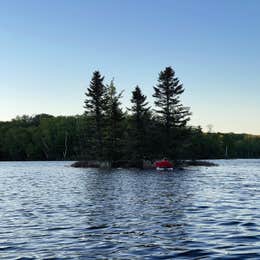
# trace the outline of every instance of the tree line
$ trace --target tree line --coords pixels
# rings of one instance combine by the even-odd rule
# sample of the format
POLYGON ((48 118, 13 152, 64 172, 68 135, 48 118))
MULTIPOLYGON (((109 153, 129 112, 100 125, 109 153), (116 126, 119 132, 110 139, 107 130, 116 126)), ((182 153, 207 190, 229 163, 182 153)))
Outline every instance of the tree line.
POLYGON ((85 94, 84 114, 75 116, 60 116, 56 117, 46 114, 41 114, 34 116, 24 116, 18 117, 8 122, 0 122, 0 160, 93 160, 106 161, 113 163, 124 160, 139 161, 144 159, 153 160, 167 157, 172 160, 191 159, 238 158, 260 158, 260 137, 251 135, 241 134, 203 133, 201 127, 193 127, 188 125, 191 115, 190 108, 182 104, 181 97, 184 91, 184 87, 176 76, 174 70, 170 67, 166 67, 159 75, 157 83, 153 88, 153 106, 149 105, 146 96, 138 85, 132 91, 130 106, 123 110, 121 101, 123 96, 123 92, 118 93, 113 79, 109 84, 104 84, 104 78, 99 71, 95 71, 85 94))

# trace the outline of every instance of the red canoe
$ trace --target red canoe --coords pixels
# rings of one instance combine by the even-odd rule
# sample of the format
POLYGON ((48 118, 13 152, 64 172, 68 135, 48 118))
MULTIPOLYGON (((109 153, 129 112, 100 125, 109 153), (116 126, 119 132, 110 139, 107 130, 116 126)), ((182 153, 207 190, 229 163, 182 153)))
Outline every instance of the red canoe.
POLYGON ((155 162, 155 166, 157 170, 172 170, 173 168, 173 164, 171 163, 167 160, 163 160, 155 162))

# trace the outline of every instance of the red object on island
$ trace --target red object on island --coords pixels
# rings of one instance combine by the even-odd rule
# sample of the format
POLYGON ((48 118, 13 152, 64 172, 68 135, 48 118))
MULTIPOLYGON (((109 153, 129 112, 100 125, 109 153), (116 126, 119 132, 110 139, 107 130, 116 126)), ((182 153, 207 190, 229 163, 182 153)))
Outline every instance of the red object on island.
POLYGON ((163 159, 165 160, 155 162, 155 167, 158 168, 173 168, 173 164, 169 162, 170 161, 163 159))

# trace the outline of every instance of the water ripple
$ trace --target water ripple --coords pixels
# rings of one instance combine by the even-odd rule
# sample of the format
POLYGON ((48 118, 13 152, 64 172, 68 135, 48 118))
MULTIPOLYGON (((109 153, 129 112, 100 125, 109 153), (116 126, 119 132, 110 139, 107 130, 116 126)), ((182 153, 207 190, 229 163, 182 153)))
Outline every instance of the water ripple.
POLYGON ((92 169, 77 169, 66 167, 71 162, 20 162, 0 163, 0 218, 0 259, 141 259, 260 259, 260 235, 259 231, 260 211, 260 160, 218 161, 219 167, 195 167, 185 171, 167 172, 122 170, 104 171, 92 169))

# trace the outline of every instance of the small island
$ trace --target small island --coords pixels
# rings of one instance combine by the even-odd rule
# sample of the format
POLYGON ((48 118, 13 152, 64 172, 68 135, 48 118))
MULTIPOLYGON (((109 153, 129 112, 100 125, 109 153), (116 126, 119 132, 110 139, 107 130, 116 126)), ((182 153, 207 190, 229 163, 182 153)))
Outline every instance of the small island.
MULTIPOLYGON (((78 161, 71 164, 72 167, 77 168, 128 168, 149 169, 155 169, 155 163, 151 161, 147 161, 143 160, 144 161, 116 161, 111 164, 106 163, 98 161, 78 161)), ((218 164, 209 161, 201 160, 195 160, 189 161, 191 160, 186 160, 184 161, 178 161, 174 163, 173 164, 174 169, 181 170, 185 169, 184 168, 184 167, 195 166, 205 166, 207 167, 218 166, 218 164)))
POLYGON ((104 84, 104 78, 99 71, 95 71, 92 78, 86 93, 85 106, 85 115, 88 121, 89 129, 89 139, 93 153, 92 162, 75 163, 71 166, 94 167, 92 166, 107 167, 125 167, 152 168, 155 158, 166 157, 173 161, 179 160, 180 150, 187 145, 186 140, 190 134, 191 128, 187 126, 191 115, 190 108, 181 103, 180 96, 184 92, 184 88, 180 81, 176 76, 172 67, 166 67, 159 75, 157 84, 153 88, 154 107, 152 109, 138 84, 134 89, 130 101, 131 105, 124 112, 121 106, 121 102, 123 91, 118 93, 113 79, 109 84, 104 84))

